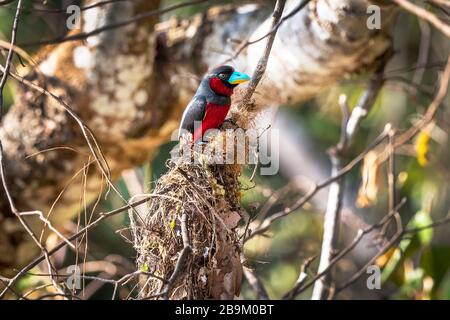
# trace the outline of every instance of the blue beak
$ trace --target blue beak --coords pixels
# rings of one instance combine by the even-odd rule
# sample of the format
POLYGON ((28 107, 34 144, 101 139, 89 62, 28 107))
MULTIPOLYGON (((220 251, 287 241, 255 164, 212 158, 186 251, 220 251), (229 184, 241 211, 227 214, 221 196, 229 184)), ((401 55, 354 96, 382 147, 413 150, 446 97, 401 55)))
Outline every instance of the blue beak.
POLYGON ((234 71, 231 75, 228 81, 230 84, 234 85, 242 83, 250 80, 250 76, 244 73, 234 71))

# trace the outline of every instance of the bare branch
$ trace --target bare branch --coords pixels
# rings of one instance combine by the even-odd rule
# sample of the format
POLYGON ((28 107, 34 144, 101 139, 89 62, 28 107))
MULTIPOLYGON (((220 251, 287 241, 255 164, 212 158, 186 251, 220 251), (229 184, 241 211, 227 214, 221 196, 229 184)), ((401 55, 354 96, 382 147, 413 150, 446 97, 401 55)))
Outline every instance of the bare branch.
POLYGON ((392 0, 397 4, 406 10, 427 21, 448 37, 450 38, 450 26, 443 22, 435 15, 431 12, 421 7, 414 4, 408 0, 392 0))
POLYGON ((18 25, 20 16, 20 11, 22 4, 22 0, 19 0, 17 5, 11 33, 11 39, 5 66, 3 70, 2 69, 3 74, 0 83, 0 120, 2 119, 3 113, 3 91, 6 84, 7 79, 9 75, 9 71, 11 66, 14 50, 17 34, 18 25))
POLYGON ((284 0, 278 0, 275 5, 274 11, 272 15, 272 27, 267 42, 263 53, 259 60, 251 80, 245 92, 239 107, 237 108, 240 110, 245 110, 249 108, 250 100, 256 89, 265 72, 269 57, 272 46, 276 35, 276 32, 281 24, 280 25, 281 18, 286 1, 284 0))
POLYGON ((132 18, 115 23, 103 26, 88 32, 83 32, 71 35, 58 37, 49 40, 45 40, 34 42, 21 44, 21 46, 26 47, 30 46, 43 45, 56 44, 71 41, 82 40, 87 38, 101 33, 106 31, 124 27, 128 25, 133 24, 151 17, 162 14, 185 7, 203 3, 211 1, 209 0, 195 0, 177 4, 161 9, 152 10, 140 13, 136 15, 132 18))
MULTIPOLYGON (((130 206, 133 207, 141 205, 147 202, 153 197, 165 197, 172 200, 175 198, 163 195, 149 194, 148 197, 135 202, 110 211, 104 213, 100 213, 99 217, 88 225, 78 231, 78 232, 67 238, 68 241, 73 241, 80 237, 84 235, 87 231, 92 229, 99 225, 102 221, 110 217, 128 210, 130 206)), ((33 268, 45 259, 45 255, 42 254, 31 262, 26 266, 19 271, 15 276, 10 279, 6 285, 6 287, 0 294, 0 299, 2 299, 6 293, 18 280, 24 276, 33 268)), ((63 242, 58 243, 55 247, 48 251, 48 256, 51 256, 62 248, 67 244, 64 240, 63 242)), ((174 199, 178 201, 180 200, 174 199)))
POLYGON ((256 294, 256 298, 259 300, 270 300, 269 296, 262 282, 256 274, 249 268, 244 266, 243 270, 246 278, 249 284, 252 288, 253 290, 256 294))
POLYGON ((350 172, 353 168, 355 166, 363 160, 365 155, 371 150, 382 143, 387 137, 391 126, 387 125, 381 134, 362 152, 344 167, 335 175, 329 178, 324 181, 313 186, 310 191, 303 196, 299 199, 291 206, 285 208, 281 211, 275 213, 268 217, 264 219, 258 227, 254 230, 251 233, 245 240, 246 242, 257 235, 263 234, 272 224, 272 223, 302 207, 306 203, 313 197, 322 189, 328 186, 350 172))
MULTIPOLYGON (((345 120, 347 117, 346 113, 347 107, 343 106, 344 113, 342 127, 341 139, 337 146, 330 151, 332 167, 331 177, 335 175, 342 169, 343 165, 344 159, 358 131, 361 122, 369 113, 384 82, 383 72, 386 61, 391 56, 387 53, 380 67, 371 81, 367 89, 358 102, 357 106, 353 110, 347 122, 345 120)), ((323 238, 320 261, 318 272, 329 269, 330 260, 332 260, 339 241, 339 233, 341 218, 341 210, 344 185, 344 178, 331 183, 328 196, 327 209, 325 214, 323 238)), ((328 272, 325 276, 315 283, 312 298, 314 300, 324 299, 328 296, 328 292, 327 288, 331 287, 332 279, 332 272, 328 272)), ((341 105, 345 105, 346 101, 341 101, 341 105)))
MULTIPOLYGON (((287 293, 285 294, 284 299, 292 299, 303 292, 310 287, 315 283, 321 278, 330 272, 331 268, 338 262, 346 255, 354 249, 363 238, 366 235, 374 230, 383 226, 390 221, 393 216, 398 215, 397 211, 406 203, 406 198, 402 199, 394 210, 390 212, 378 223, 373 225, 366 229, 358 231, 357 235, 351 243, 344 249, 334 256, 327 267, 310 280, 307 284, 303 285, 297 285, 287 293)), ((382 250, 390 248, 399 238, 399 236, 394 236, 390 242, 384 246, 382 250)), ((365 267, 363 271, 367 270, 365 267)))
POLYGON ((160 293, 166 301, 169 297, 170 291, 172 287, 178 278, 180 274, 183 270, 187 262, 187 260, 192 251, 192 248, 189 242, 189 239, 187 227, 187 216, 184 212, 181 219, 181 231, 183 242, 183 248, 179 256, 174 270, 170 278, 168 279, 166 284, 163 289, 160 293))

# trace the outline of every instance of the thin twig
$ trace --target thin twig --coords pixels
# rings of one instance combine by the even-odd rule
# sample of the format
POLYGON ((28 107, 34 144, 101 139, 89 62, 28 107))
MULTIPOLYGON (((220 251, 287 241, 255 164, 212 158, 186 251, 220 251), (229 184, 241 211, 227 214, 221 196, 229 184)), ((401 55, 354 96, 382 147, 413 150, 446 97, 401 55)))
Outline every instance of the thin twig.
MULTIPOLYGON (((110 217, 128 210, 131 206, 133 207, 141 205, 147 202, 153 197, 161 197, 169 199, 174 200, 175 198, 163 195, 150 194, 145 198, 135 202, 104 213, 100 213, 98 218, 90 223, 90 224, 79 230, 78 232, 67 238, 69 241, 73 241, 80 237, 84 235, 87 231, 92 229, 99 225, 102 221, 110 217)), ((45 256, 42 254, 20 270, 18 272, 14 277, 10 278, 7 284, 5 289, 0 293, 0 298, 1 300, 9 289, 20 279, 27 274, 30 270, 36 266, 45 259, 45 256)), ((60 241, 55 247, 48 251, 48 255, 51 256, 62 248, 68 244, 64 241, 60 241)))
MULTIPOLYGON (((111 188, 124 203, 128 203, 114 184, 112 180, 109 166, 105 156, 99 145, 98 141, 93 132, 84 122, 61 97, 56 95, 44 88, 34 83, 15 73, 10 71, 9 74, 14 78, 30 88, 39 92, 56 101, 61 108, 73 118, 79 127, 90 151, 94 158, 102 174, 106 180, 108 187, 107 194, 111 188)), ((5 72, 5 67, 0 66, 1 71, 5 72)), ((141 220, 142 220, 138 212, 134 211, 141 220)), ((135 210, 130 205, 130 209, 135 210)))
POLYGON ((14 50, 17 34, 19 18, 20 18, 20 11, 22 4, 22 0, 19 0, 17 5, 11 33, 11 39, 7 57, 4 69, 3 68, 3 73, 2 77, 0 81, 0 122, 3 115, 3 91, 6 84, 7 79, 9 75, 9 71, 11 66, 14 50))
MULTIPOLYGON (((294 298, 316 283, 317 281, 325 275, 330 272, 331 268, 358 245, 363 238, 363 237, 376 229, 381 227, 385 225, 393 216, 398 215, 397 211, 406 203, 406 199, 404 197, 399 203, 394 210, 388 213, 380 222, 369 227, 363 230, 361 228, 358 232, 357 235, 349 245, 344 249, 337 254, 330 262, 326 269, 319 273, 310 280, 307 284, 303 285, 298 285, 294 286, 291 290, 284 295, 283 299, 292 299, 294 298)), ((394 237, 389 243, 391 245, 399 239, 394 237)), ((338 290, 335 291, 338 292, 338 290)))
POLYGON ((249 268, 244 266, 243 268, 244 274, 249 284, 255 293, 258 300, 270 300, 269 296, 262 282, 256 274, 249 268))
POLYGON ((316 184, 304 195, 299 199, 291 206, 285 208, 281 211, 275 213, 268 217, 264 219, 261 223, 245 240, 246 242, 257 235, 263 234, 272 224, 274 222, 281 218, 286 216, 300 208, 312 198, 321 190, 350 172, 355 166, 363 160, 366 154, 379 145, 387 138, 391 126, 387 124, 383 131, 367 148, 351 161, 335 175, 327 179, 320 183, 316 184))
POLYGON ((408 0, 391 0, 402 8, 427 21, 449 38, 450 38, 450 26, 442 21, 435 15, 431 12, 421 7, 414 4, 408 0))
POLYGON ((281 18, 286 1, 284 0, 278 0, 275 5, 274 11, 272 15, 271 31, 269 34, 267 42, 263 53, 259 60, 251 80, 246 89, 239 107, 237 108, 240 110, 247 110, 249 107, 251 98, 255 91, 257 87, 265 72, 268 61, 274 40, 278 29, 280 25, 279 23, 281 18))
MULTIPOLYGON (((396 243, 400 240, 403 234, 403 228, 401 218, 397 211, 393 216, 395 219, 397 231, 392 237, 390 241, 383 246, 375 256, 374 256, 348 280, 345 284, 340 286, 335 289, 335 294, 340 292, 352 284, 364 274, 366 273, 368 267, 372 265, 379 257, 385 253, 396 243)), ((400 205, 403 203, 401 202, 398 204, 400 205)))
POLYGON ((233 55, 221 64, 225 64, 237 58, 247 47, 251 45, 259 42, 272 35, 277 32, 278 28, 287 20, 296 14, 306 6, 311 0, 303 0, 286 15, 281 18, 276 25, 272 25, 271 30, 264 35, 254 40, 250 40, 242 41, 238 47, 233 55))
POLYGON ((395 148, 404 144, 416 135, 422 129, 432 121, 436 114, 440 106, 444 106, 443 102, 447 94, 450 80, 450 53, 447 58, 447 62, 443 73, 441 78, 440 83, 439 89, 433 100, 427 108, 427 110, 423 118, 418 121, 418 123, 397 137, 395 143, 395 148))
POLYGON ((184 212, 181 219, 181 231, 183 242, 183 250, 182 250, 175 266, 174 270, 172 274, 168 280, 162 291, 158 293, 162 296, 165 301, 169 298, 170 292, 174 284, 187 263, 187 260, 190 255, 192 251, 192 248, 189 242, 189 239, 187 225, 187 216, 184 212))
POLYGON ((185 7, 203 3, 207 2, 211 2, 211 0, 196 0, 177 4, 164 8, 147 11, 137 14, 132 18, 121 21, 100 27, 91 31, 87 32, 82 32, 75 34, 66 36, 66 35, 47 40, 21 44, 22 47, 41 45, 57 44, 59 43, 71 41, 82 40, 87 38, 101 33, 107 31, 127 26, 157 15, 165 14, 165 13, 185 7))

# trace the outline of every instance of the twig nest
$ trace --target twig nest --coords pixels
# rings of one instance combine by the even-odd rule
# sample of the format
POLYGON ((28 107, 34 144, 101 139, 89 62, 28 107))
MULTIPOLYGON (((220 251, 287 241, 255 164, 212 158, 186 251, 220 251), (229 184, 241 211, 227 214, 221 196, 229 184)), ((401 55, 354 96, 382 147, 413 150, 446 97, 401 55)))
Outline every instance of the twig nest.
POLYGON ((170 160, 168 173, 159 179, 154 192, 154 196, 149 204, 148 215, 141 220, 135 219, 138 224, 132 227, 136 230, 135 246, 138 254, 137 264, 141 270, 167 280, 172 279, 173 283, 166 283, 148 274, 142 277, 140 281, 141 289, 139 298, 200 299, 230 299, 239 294, 242 277, 242 268, 240 260, 241 246, 237 232, 237 227, 240 220, 240 186, 238 180, 240 165, 207 165, 208 159, 203 158, 204 161, 193 163, 187 159, 181 159, 176 163, 170 160), (190 253, 178 273, 174 275, 182 250, 190 245, 190 253))

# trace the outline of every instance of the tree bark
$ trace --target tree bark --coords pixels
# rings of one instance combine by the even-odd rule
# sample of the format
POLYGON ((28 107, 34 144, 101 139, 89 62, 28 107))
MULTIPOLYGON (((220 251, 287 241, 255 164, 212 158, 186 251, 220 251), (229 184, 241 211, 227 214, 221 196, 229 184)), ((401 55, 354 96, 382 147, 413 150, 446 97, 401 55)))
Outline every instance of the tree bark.
MULTIPOLYGON (((227 60, 236 51, 236 44, 229 39, 257 39, 268 32, 271 8, 256 4, 249 4, 239 7, 231 6, 215 7, 188 20, 173 18, 159 23, 156 17, 141 20, 125 27, 108 30, 87 39, 62 43, 44 51, 36 69, 29 71, 26 78, 62 97, 94 132, 109 164, 113 180, 118 178, 123 170, 143 163, 151 158, 154 151, 171 136, 172 131, 176 129, 183 110, 197 86, 200 78, 206 70, 227 60)), ((7 179, 19 210, 38 209, 49 215, 54 226, 58 227, 78 213, 85 203, 89 204, 105 190, 104 181, 96 167, 77 124, 57 102, 21 84, 14 105, 4 118, 0 134, 4 146, 7 179)), ((325 88, 354 73, 368 69, 390 44, 384 30, 392 11, 390 6, 382 7, 382 30, 369 30, 366 26, 366 8, 372 2, 365 0, 313 0, 307 7, 284 22, 279 29, 266 70, 266 75, 258 87, 256 97, 266 105, 299 103, 315 95, 325 88)), ((8 210, 3 198, 0 216, 0 265, 4 271, 22 265, 39 251, 8 210)), ((85 11, 83 15, 82 31, 87 32, 99 27, 130 18, 140 12, 159 8, 159 1, 132 1, 114 3, 85 11)), ((239 69, 249 72, 253 70, 263 49, 264 40, 248 46, 232 63, 239 69)), ((285 10, 287 14, 297 5, 297 1, 289 1, 285 10)), ((42 223, 32 220, 32 224, 37 232, 44 228, 42 223)))

